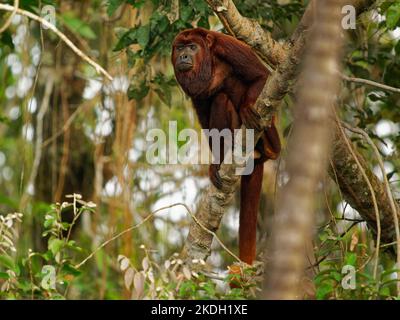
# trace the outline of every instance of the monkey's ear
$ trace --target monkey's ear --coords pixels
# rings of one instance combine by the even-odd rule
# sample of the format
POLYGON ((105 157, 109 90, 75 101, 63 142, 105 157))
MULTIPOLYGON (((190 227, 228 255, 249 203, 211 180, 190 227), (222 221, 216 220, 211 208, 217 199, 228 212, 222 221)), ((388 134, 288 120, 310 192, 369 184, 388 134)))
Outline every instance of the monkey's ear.
POLYGON ((208 48, 211 48, 213 46, 215 39, 213 35, 209 33, 207 33, 206 37, 206 41, 208 48))

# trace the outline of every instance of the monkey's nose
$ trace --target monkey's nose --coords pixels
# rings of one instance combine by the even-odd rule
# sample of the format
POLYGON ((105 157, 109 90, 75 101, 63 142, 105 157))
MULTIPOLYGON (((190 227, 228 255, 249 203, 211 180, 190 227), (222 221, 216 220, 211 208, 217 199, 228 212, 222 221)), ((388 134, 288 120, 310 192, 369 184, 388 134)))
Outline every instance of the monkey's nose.
POLYGON ((179 59, 181 63, 192 63, 191 57, 189 55, 185 54, 181 55, 179 59))

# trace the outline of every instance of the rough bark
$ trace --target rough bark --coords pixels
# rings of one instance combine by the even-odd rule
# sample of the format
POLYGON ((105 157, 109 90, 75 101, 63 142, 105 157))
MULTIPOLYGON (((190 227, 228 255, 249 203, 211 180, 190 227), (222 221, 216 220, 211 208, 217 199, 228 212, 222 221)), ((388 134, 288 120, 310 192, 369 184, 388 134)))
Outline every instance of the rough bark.
POLYGON ((188 236, 186 240, 182 255, 185 259, 187 257, 189 264, 192 259, 201 259, 205 260, 210 254, 211 243, 213 239, 213 235, 205 230, 204 227, 213 232, 217 231, 224 213, 234 194, 237 188, 240 176, 234 174, 235 165, 229 165, 221 164, 221 176, 223 180, 223 189, 219 190, 212 183, 202 195, 196 217, 197 223, 196 221, 191 223, 188 236))
POLYGON ((273 66, 283 62, 287 54, 284 46, 273 39, 269 33, 265 32, 257 22, 243 17, 237 9, 234 3, 230 0, 207 0, 210 7, 217 15, 227 31, 232 35, 242 40, 252 46, 264 60, 273 66))
MULTIPOLYGON (((349 151, 344 137, 337 129, 333 145, 332 160, 332 165, 329 171, 331 178, 336 181, 346 202, 350 204, 352 208, 356 209, 360 215, 367 223, 369 227, 376 236, 377 230, 376 216, 370 190, 367 183, 362 174, 353 156, 349 151)), ((375 194, 380 214, 381 236, 382 243, 389 243, 395 240, 395 227, 392 216, 392 212, 388 195, 383 184, 372 171, 366 161, 354 147, 353 151, 364 170, 371 184, 375 194)), ((396 212, 400 212, 398 206, 396 212)))

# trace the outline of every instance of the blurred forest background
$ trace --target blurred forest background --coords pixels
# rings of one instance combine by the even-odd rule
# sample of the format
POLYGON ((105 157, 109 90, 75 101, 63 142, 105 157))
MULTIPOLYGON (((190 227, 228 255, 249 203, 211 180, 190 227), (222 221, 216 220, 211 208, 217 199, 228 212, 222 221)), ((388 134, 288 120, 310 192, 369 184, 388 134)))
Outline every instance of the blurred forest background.
MULTIPOLYGON (((0 80, 0 298, 9 299, 75 299, 178 298, 203 299, 256 298, 262 283, 259 276, 254 276, 240 288, 229 289, 226 269, 235 260, 215 241, 204 273, 176 267, 182 263, 177 254, 182 249, 191 221, 186 208, 175 204, 182 203, 195 212, 202 191, 208 184, 207 165, 152 165, 146 161, 146 135, 149 129, 159 128, 167 132, 169 121, 176 120, 179 128, 200 128, 190 102, 177 85, 170 60, 172 42, 178 31, 195 26, 221 31, 225 28, 204 0, 97 0, 83 1, 61 0, 21 0, 1 2, 41 17, 48 17, 55 10, 55 26, 80 50, 78 55, 56 34, 25 14, 11 13, 0 7, 0 80), (112 80, 81 57, 87 55, 112 76, 112 80)), ((369 11, 357 18, 357 28, 348 31, 344 59, 344 72, 347 76, 372 80, 393 87, 389 89, 343 79, 338 114, 342 121, 367 133, 377 147, 394 197, 400 199, 399 152, 400 89, 400 62, 400 3, 393 1, 377 1, 369 11)), ((322 197, 318 198, 314 241, 309 251, 310 262, 303 288, 303 297, 323 299, 383 299, 396 297, 396 266, 391 252, 396 244, 386 243, 377 251, 375 236, 359 213, 347 203, 334 181, 326 177, 321 185, 322 197), (345 265, 354 266, 358 273, 355 288, 345 289, 341 284, 345 265)), ((242 15, 255 20, 277 40, 289 39, 301 19, 308 0, 235 0, 235 4, 242 15)), ((259 222, 259 247, 261 253, 269 233, 270 220, 275 208, 276 190, 285 183, 285 163, 279 159, 266 163, 259 222)), ((239 196, 235 198, 224 217, 217 235, 230 250, 237 253, 237 237, 239 196)), ((367 160, 369 169, 382 181, 383 176, 372 146, 358 133, 346 131, 357 150, 367 160)), ((278 125, 284 148, 291 132, 293 96, 288 94, 279 110, 278 125)))

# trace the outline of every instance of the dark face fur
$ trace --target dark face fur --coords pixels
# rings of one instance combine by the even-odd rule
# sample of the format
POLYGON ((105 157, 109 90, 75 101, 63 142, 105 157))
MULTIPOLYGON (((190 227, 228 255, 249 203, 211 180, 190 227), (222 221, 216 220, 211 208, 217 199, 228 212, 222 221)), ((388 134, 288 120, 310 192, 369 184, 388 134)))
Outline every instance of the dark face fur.
POLYGON ((189 96, 193 98, 198 96, 205 92, 209 87, 212 75, 212 61, 209 47, 206 41, 200 35, 195 35, 189 31, 184 31, 178 35, 173 44, 172 60, 177 80, 183 89, 189 96))
POLYGON ((194 42, 186 44, 184 43, 178 43, 175 48, 176 52, 177 52, 177 56, 175 64, 175 69, 179 72, 183 72, 187 71, 192 70, 196 62, 196 56, 200 48, 195 42, 194 42))

